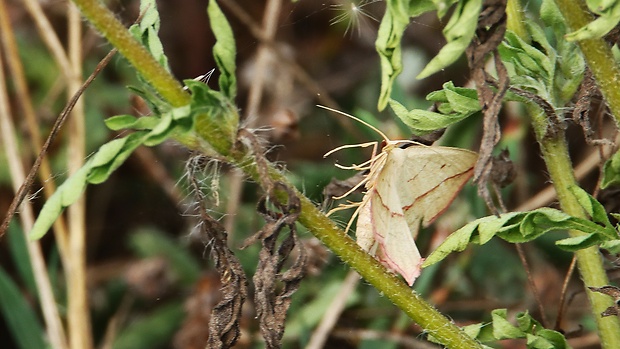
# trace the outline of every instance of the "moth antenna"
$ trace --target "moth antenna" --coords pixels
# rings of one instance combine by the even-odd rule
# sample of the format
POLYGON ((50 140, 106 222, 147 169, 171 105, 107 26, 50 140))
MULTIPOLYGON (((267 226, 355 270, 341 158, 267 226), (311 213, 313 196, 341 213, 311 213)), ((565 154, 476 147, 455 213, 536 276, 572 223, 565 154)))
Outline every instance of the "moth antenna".
POLYGON ((321 105, 317 105, 318 107, 343 115, 356 121, 368 127, 378 133, 386 142, 390 142, 390 140, 385 134, 375 127, 368 123, 354 116, 338 110, 325 106, 321 105))

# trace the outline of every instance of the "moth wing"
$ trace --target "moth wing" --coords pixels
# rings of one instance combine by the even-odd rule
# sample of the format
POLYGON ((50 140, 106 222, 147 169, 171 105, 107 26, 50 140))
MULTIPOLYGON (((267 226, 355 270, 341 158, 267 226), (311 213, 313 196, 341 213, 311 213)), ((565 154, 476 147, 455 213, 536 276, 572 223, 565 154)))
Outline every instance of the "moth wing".
POLYGON ((398 148, 391 151, 386 162, 400 165, 400 175, 395 179, 399 188, 398 192, 404 214, 410 227, 420 225, 420 220, 425 227, 433 222, 439 215, 445 211, 461 189, 473 174, 473 169, 478 157, 476 153, 471 151, 457 148, 434 146, 430 147, 420 146, 415 146, 403 149, 398 148))
POLYGON ((368 252, 369 252, 375 243, 375 234, 372 225, 370 200, 365 198, 360 207, 357 220, 356 231, 356 241, 361 248, 368 252))
POLYGON ((402 275, 410 286, 420 274, 423 260, 413 239, 417 234, 420 222, 414 225, 410 225, 405 217, 399 195, 399 179, 394 171, 400 167, 399 161, 389 161, 390 157, 380 173, 374 186, 366 195, 371 195, 368 199, 368 209, 373 235, 379 246, 378 256, 382 262, 394 271, 402 275))

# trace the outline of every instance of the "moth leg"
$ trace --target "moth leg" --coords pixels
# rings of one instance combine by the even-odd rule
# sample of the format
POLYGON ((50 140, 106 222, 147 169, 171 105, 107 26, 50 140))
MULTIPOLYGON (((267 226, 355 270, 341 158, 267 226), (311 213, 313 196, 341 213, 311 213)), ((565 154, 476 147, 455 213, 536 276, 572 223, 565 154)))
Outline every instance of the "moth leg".
POLYGON ((368 142, 364 143, 356 144, 343 145, 331 150, 323 155, 324 159, 325 158, 334 153, 340 150, 350 148, 365 148, 373 145, 376 150, 377 144, 376 140, 372 142, 368 142))
POLYGON ((339 211, 346 210, 352 208, 357 207, 361 205, 361 202, 355 202, 357 203, 342 204, 337 207, 332 209, 328 212, 327 212, 326 216, 329 216, 334 213, 339 211))

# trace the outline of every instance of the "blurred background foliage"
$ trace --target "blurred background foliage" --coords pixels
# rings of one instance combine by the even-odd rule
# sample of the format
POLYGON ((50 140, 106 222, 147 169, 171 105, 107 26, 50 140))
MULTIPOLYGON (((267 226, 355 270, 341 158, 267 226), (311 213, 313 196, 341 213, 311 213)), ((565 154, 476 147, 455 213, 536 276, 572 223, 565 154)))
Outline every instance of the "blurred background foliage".
MULTIPOLYGON (((218 302, 218 279, 209 260, 209 244, 194 237, 193 200, 185 180, 185 162, 192 154, 178 144, 168 142, 151 149, 140 149, 107 182, 87 189, 88 285, 95 343, 120 348, 200 348, 204 343, 210 307, 218 302)), ((288 60, 272 55, 267 66, 265 90, 252 127, 266 139, 269 159, 279 164, 298 188, 319 205, 323 202, 323 189, 333 178, 346 179, 355 173, 334 168, 334 162, 349 164, 364 162, 370 155, 368 150, 351 149, 324 160, 323 154, 337 146, 379 139, 378 134, 314 106, 332 99, 340 109, 372 123, 394 139, 409 137, 404 126, 388 112, 376 113, 380 81, 379 60, 374 48, 377 28, 385 6, 384 2, 332 0, 324 2, 302 0, 296 2, 282 1, 275 43, 288 60)), ((453 256, 425 271, 413 287, 459 325, 487 321, 491 309, 500 308, 530 312, 542 318, 527 284, 526 273, 513 246, 498 240, 453 256)), ((0 241, 0 346, 4 348, 42 348, 46 346, 24 239, 18 224, 12 224, 6 237, 0 241)), ((346 301, 346 307, 324 346, 328 348, 435 348, 422 340, 423 333, 375 290, 361 281, 346 301)), ((158 1, 162 25, 160 35, 174 75, 181 79, 193 78, 214 68, 211 49, 215 41, 209 29, 205 0, 158 1)), ((310 253, 312 270, 292 299, 284 342, 286 348, 304 348, 341 288, 348 272, 347 267, 331 254, 306 231, 300 232, 310 253)), ((428 78, 419 81, 414 78, 443 45, 442 22, 433 14, 426 14, 412 21, 403 38, 403 70, 392 96, 408 108, 429 108, 425 96, 449 80, 459 87, 468 84, 469 71, 464 60, 428 78)), ((239 183, 236 172, 227 166, 213 164, 204 171, 204 185, 212 191, 211 213, 230 226, 230 245, 250 276, 256 266, 258 246, 239 251, 242 241, 261 228, 263 222, 254 209, 261 192, 255 183, 239 183)), ((42 133, 46 135, 64 103, 63 77, 43 44, 21 2, 9 0, 8 4, 42 133)), ((105 127, 102 119, 119 114, 143 115, 149 112, 125 86, 137 84, 134 73, 118 55, 85 93, 88 154, 116 135, 105 127)), ((522 206, 547 186, 544 168, 531 132, 518 106, 508 105, 500 116, 504 135, 500 148, 508 148, 519 172, 516 182, 502 192, 510 210, 522 206)), ((572 256, 555 248, 552 241, 565 235, 546 236, 525 246, 531 274, 543 300, 547 319, 555 322, 562 282, 572 256)), ((237 42, 240 89, 237 102, 243 116, 252 82, 259 39, 253 36, 242 11, 258 26, 264 13, 265 2, 253 0, 225 0, 220 3, 232 26, 237 42)), ((477 217, 488 215, 472 184, 467 186, 445 215, 418 237, 423 256, 455 229, 477 217)), ((572 279, 568 289, 569 302, 559 328, 576 336, 570 343, 575 348, 595 348, 599 346, 578 280, 572 279)), ((480 118, 471 118, 451 128, 440 142, 475 150, 480 134, 480 118)), ((65 287, 54 238, 48 235, 42 242, 59 304, 63 310, 65 287)), ((89 26, 84 33, 84 70, 88 75, 110 48, 89 26)), ((261 342, 250 301, 245 310, 240 348, 261 348, 261 342)), ((65 0, 41 3, 61 39, 66 35, 65 0)), ((5 212, 13 196, 4 152, 0 144, 0 212, 5 212)), ((61 137, 49 151, 57 183, 66 177, 66 141, 61 137)), ((106 1, 128 26, 138 15, 138 0, 106 1)), ((568 130, 577 163, 595 149, 585 146, 577 128, 568 130)), ((31 164, 34 154, 24 140, 28 136, 18 113, 14 116, 25 164, 31 164)), ((596 185, 596 168, 582 177, 584 188, 596 185)), ((344 225, 352 213, 344 211, 332 217, 344 225)), ((502 348, 523 348, 523 342, 504 342, 502 348)), ((44 200, 38 193, 31 198, 38 207, 44 200)))

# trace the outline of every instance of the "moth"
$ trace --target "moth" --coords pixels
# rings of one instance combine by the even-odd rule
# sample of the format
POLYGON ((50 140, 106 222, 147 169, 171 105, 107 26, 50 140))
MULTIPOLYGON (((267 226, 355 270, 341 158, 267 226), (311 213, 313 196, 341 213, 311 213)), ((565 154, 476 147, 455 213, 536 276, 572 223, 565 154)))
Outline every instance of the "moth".
POLYGON ((381 131, 369 124, 348 114, 330 108, 322 107, 328 110, 347 116, 371 128, 381 136, 385 144, 379 153, 379 142, 371 142, 338 147, 323 155, 326 157, 344 148, 363 147, 374 147, 371 159, 359 165, 343 166, 336 164, 338 168, 367 171, 365 177, 359 184, 337 199, 344 198, 362 186, 366 189, 362 202, 344 204, 330 211, 328 215, 336 211, 355 207, 357 208, 347 226, 347 232, 357 216, 356 235, 357 243, 365 250, 373 255, 389 269, 403 276, 410 286, 420 274, 423 260, 414 240, 417 236, 421 226, 428 226, 440 215, 444 212, 464 185, 471 177, 478 157, 477 153, 464 149, 439 146, 426 146, 410 140, 391 140, 381 131))

